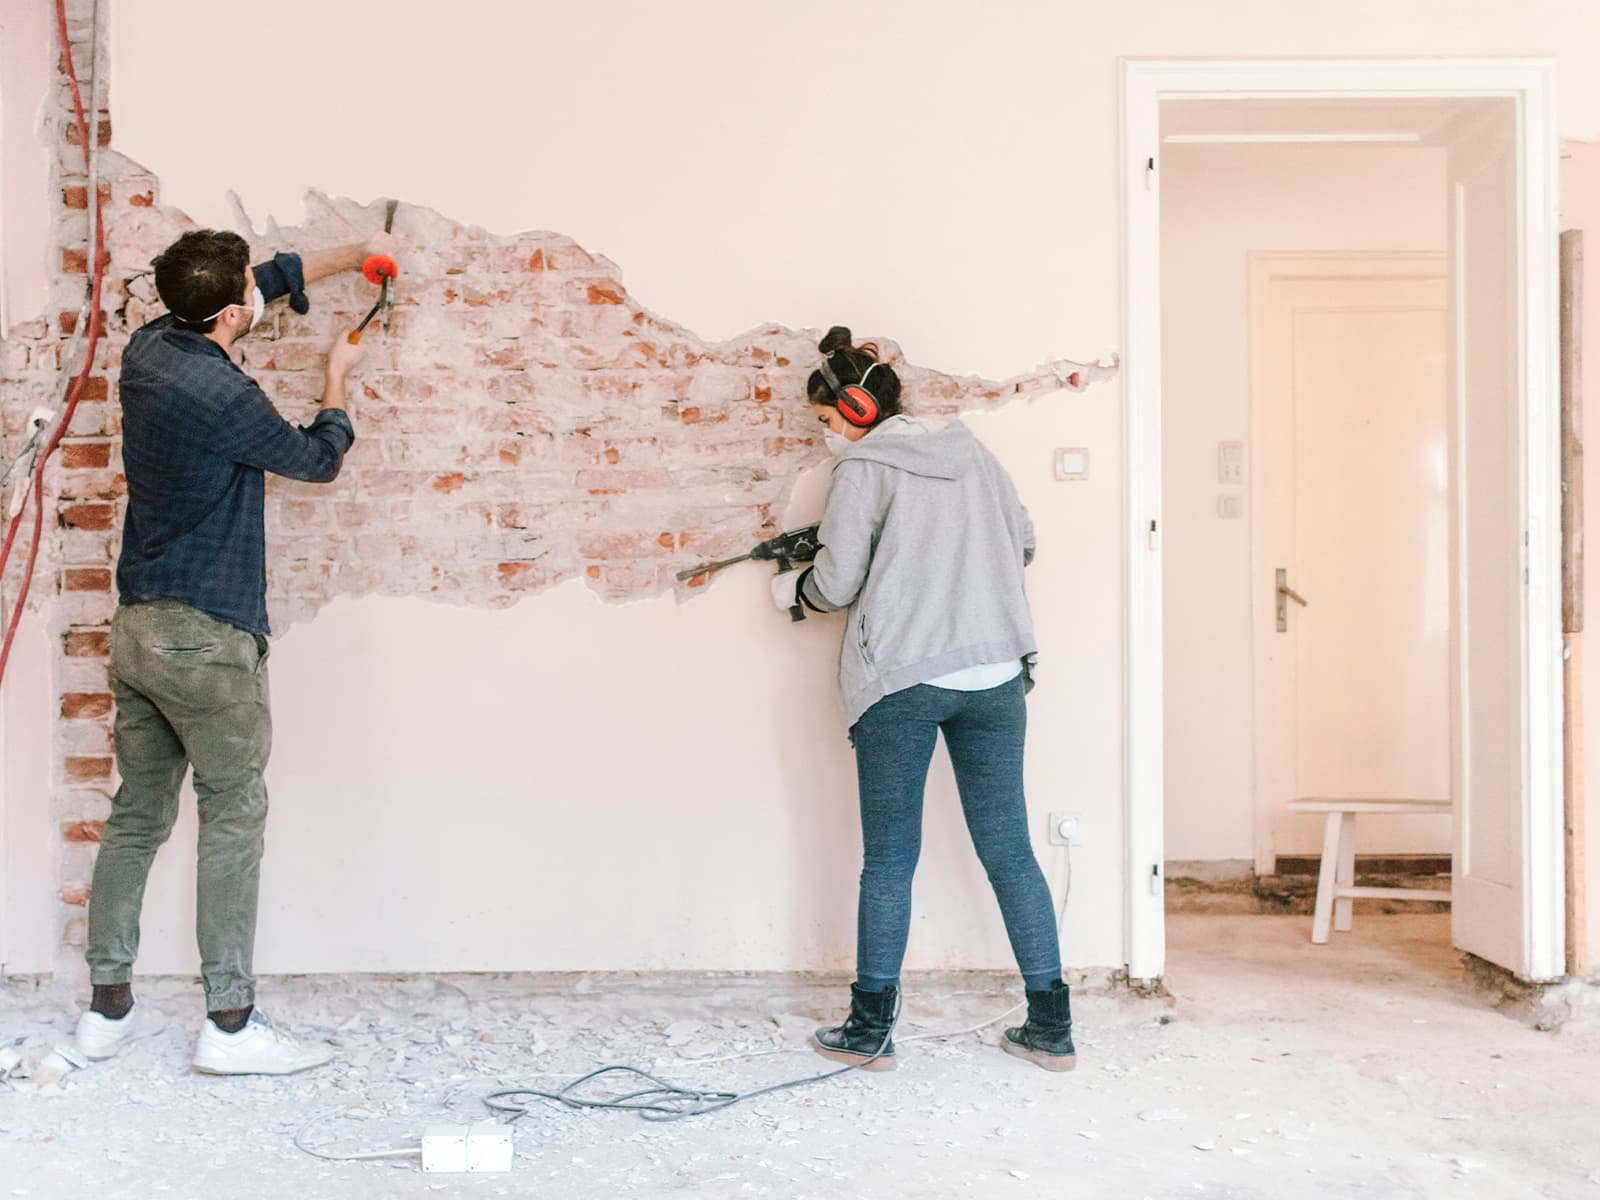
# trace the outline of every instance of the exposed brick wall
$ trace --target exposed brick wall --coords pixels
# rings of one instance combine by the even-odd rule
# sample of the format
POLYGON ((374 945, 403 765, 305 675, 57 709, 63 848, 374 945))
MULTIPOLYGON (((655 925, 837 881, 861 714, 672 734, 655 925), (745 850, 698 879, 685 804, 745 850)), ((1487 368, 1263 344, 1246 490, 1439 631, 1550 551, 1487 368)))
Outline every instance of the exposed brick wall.
MULTIPOLYGON (((392 332, 373 331, 350 398, 358 438, 338 482, 324 487, 274 480, 268 489, 269 602, 276 631, 309 617, 336 595, 417 595, 494 608, 576 578, 607 602, 641 598, 669 590, 683 565, 733 554, 776 532, 796 476, 825 457, 802 387, 816 360, 816 333, 769 326, 714 344, 644 309, 628 292, 615 265, 554 232, 501 237, 402 202, 394 229, 403 246, 392 332)), ((127 334, 161 312, 148 271, 151 258, 193 222, 161 204, 158 180, 110 150, 100 160, 110 260, 105 289, 106 333, 80 407, 49 475, 49 535, 35 594, 50 605, 57 643, 55 776, 63 945, 80 946, 93 853, 114 785, 108 664, 114 564, 126 488, 121 471, 116 376, 127 334)), ((87 183, 64 80, 55 103, 57 276, 52 310, 0 342, 4 450, 14 452, 33 406, 60 402, 89 265, 87 183)), ((243 364, 288 418, 308 422, 321 395, 326 349, 358 320, 377 293, 357 275, 312 286, 312 311, 302 317, 276 304, 260 330, 237 346, 243 364)), ((952 377, 904 363, 891 343, 882 342, 904 378, 911 410, 944 415, 1053 391, 1060 385, 1048 370, 1001 383, 952 377)), ((364 207, 311 195, 305 225, 273 230, 256 251, 329 247, 364 237, 381 226, 382 201, 364 207)), ((81 79, 88 79, 88 2, 72 0, 73 51, 81 79)), ((93 117, 102 147, 111 141, 109 112, 93 117)))
MULTIPOLYGON (((269 489, 270 605, 276 629, 307 616, 336 595, 427 595, 453 602, 496 607, 574 577, 608 600, 626 600, 666 591, 683 565, 730 554, 775 531, 797 474, 825 455, 802 388, 816 361, 815 334, 768 326, 714 345, 641 307, 624 286, 617 267, 556 233, 501 238, 404 204, 394 226, 403 246, 392 330, 373 333, 351 399, 358 440, 334 486, 274 481, 269 489)), ((291 419, 308 420, 322 391, 326 347, 352 326, 375 297, 374 287, 352 274, 314 288, 312 312, 272 311, 264 331, 238 343, 242 363, 291 419)), ((1041 376, 1000 386, 900 365, 915 410, 952 413, 1054 386, 1041 376)), ((380 228, 382 202, 366 208, 313 196, 308 224, 284 230, 260 250, 325 247, 380 228)), ((153 206, 133 217, 138 244, 122 241, 118 264, 134 271, 188 223, 179 213, 153 206)), ((148 276, 133 279, 122 320, 132 329, 161 311, 148 276)), ((87 507, 71 517, 79 528, 97 528, 106 514, 87 507)), ((115 435, 111 412, 105 423, 84 424, 84 435, 115 435)))

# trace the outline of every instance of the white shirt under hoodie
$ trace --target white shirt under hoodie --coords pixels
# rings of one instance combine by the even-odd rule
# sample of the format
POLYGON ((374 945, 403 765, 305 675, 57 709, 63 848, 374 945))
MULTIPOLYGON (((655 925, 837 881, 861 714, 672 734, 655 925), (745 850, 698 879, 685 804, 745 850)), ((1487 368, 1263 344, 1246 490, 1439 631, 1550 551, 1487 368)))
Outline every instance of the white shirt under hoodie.
POLYGON ((967 690, 996 686, 1011 679, 1036 657, 1037 649, 1023 584, 1023 570, 1034 554, 1033 525, 1008 476, 990 451, 959 420, 945 423, 901 415, 889 419, 840 453, 832 474, 819 539, 824 547, 800 584, 806 603, 818 611, 848 610, 840 658, 840 690, 847 723, 851 727, 867 709, 887 694, 924 683, 967 690))

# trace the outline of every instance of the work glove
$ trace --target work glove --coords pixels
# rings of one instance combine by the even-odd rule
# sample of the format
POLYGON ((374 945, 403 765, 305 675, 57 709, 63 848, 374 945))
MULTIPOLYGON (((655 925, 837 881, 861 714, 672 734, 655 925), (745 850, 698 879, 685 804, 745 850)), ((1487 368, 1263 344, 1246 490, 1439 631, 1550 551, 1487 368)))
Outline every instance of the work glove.
POLYGON ((779 611, 793 614, 798 608, 803 620, 804 608, 799 599, 798 590, 804 572, 793 570, 776 573, 771 580, 771 592, 774 605, 779 611))

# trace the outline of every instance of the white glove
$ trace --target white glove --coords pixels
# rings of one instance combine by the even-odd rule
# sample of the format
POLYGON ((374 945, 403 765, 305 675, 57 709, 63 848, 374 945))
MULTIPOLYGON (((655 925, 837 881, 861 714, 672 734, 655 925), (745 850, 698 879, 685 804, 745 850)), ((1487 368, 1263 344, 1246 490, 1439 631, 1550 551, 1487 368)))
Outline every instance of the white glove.
POLYGON ((788 613, 799 603, 798 596, 799 581, 804 572, 797 570, 777 573, 771 579, 771 593, 775 607, 782 612, 788 613))

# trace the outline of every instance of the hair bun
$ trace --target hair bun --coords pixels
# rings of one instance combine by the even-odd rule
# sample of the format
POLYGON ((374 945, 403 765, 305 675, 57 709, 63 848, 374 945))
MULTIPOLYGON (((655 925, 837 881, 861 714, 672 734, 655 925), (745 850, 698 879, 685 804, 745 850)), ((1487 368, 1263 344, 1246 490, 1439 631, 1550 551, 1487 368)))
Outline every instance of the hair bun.
POLYGON ((852 337, 851 331, 847 327, 835 326, 830 328, 818 344, 818 348, 825 356, 829 356, 841 350, 851 349, 852 337))

